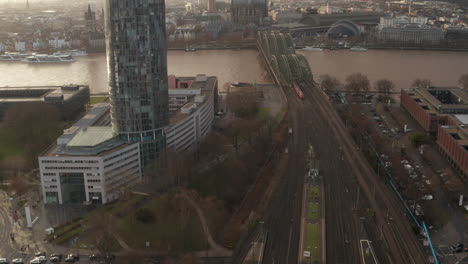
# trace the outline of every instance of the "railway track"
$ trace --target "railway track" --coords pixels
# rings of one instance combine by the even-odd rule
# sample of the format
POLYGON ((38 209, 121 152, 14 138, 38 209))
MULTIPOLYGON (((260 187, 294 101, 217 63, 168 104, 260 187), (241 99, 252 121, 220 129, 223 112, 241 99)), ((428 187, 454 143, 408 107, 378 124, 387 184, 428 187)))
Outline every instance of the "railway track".
POLYGON ((311 87, 303 86, 303 91, 307 100, 308 100, 319 109, 321 115, 327 120, 330 127, 330 136, 333 135, 336 141, 336 145, 341 147, 343 155, 348 162, 369 204, 376 214, 376 220, 377 229, 380 229, 383 236, 384 246, 389 252, 383 263, 427 263, 427 258, 424 253, 421 245, 417 240, 407 222, 406 218, 402 212, 402 207, 400 203, 387 187, 385 187, 379 178, 377 178, 374 172, 360 151, 356 151, 357 147, 331 104, 320 90, 311 87), (390 222, 391 217, 394 220, 390 222))

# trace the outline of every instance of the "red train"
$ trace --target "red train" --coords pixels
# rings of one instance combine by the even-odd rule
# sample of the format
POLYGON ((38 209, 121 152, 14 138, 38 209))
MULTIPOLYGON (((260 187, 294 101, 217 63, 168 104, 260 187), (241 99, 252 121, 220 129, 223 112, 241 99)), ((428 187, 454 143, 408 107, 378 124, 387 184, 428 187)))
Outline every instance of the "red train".
POLYGON ((294 81, 292 85, 297 95, 300 99, 304 99, 304 95, 302 91, 294 81))

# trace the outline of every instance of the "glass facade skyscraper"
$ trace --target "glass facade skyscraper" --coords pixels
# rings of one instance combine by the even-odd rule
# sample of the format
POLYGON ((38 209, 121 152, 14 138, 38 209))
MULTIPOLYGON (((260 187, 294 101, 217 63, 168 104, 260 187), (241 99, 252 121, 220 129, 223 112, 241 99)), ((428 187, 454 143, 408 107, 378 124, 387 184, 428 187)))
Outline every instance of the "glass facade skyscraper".
POLYGON ((106 38, 111 108, 112 130, 127 142, 141 142, 142 162, 155 158, 164 145, 163 127, 168 124, 168 96, 167 73, 167 56, 165 22, 165 5, 164 0, 106 0, 106 38))

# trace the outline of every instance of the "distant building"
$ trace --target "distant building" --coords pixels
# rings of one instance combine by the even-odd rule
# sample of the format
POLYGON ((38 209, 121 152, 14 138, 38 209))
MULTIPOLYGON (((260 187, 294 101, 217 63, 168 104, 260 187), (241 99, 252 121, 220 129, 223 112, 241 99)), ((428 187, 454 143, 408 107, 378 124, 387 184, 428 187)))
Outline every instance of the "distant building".
POLYGON ((343 36, 349 37, 353 37, 358 36, 361 34, 361 30, 359 26, 356 24, 349 21, 339 21, 331 26, 327 33, 328 37, 345 37, 343 36))
POLYGON ((216 0, 208 0, 208 12, 216 12, 216 0))
POLYGON ((0 88, 0 121, 9 108, 17 104, 29 102, 44 102, 56 106, 64 119, 71 119, 80 111, 84 110, 84 106, 89 100, 89 86, 68 85, 70 86, 50 86, 28 87, 4 87, 0 88))
POLYGON ((14 45, 15 49, 15 51, 21 52, 25 52, 26 50, 26 42, 22 41, 16 41, 14 45))
POLYGON ((66 49, 71 48, 71 42, 65 39, 61 39, 61 38, 56 37, 53 39, 49 40, 49 48, 54 49, 66 49))
POLYGON ((85 116, 64 132, 62 136, 58 138, 56 144, 52 145, 48 150, 39 157, 39 168, 41 179, 42 193, 46 204, 79 204, 86 203, 105 204, 118 198, 123 190, 136 183, 142 178, 142 172, 140 158, 140 148, 139 143, 127 143, 116 136, 109 125, 108 115, 110 110, 109 104, 103 103, 94 106, 85 116))
POLYGON ((242 24, 244 25, 249 24, 262 25, 263 21, 268 15, 268 11, 267 0, 232 0, 231 5, 231 17, 233 22, 238 24, 242 24))
POLYGON ((169 109, 171 113, 170 124, 164 130, 166 142, 166 148, 178 151, 184 151, 196 147, 204 137, 208 134, 211 129, 218 100, 218 85, 217 78, 212 76, 199 75, 195 77, 181 77, 169 76, 168 80, 169 86, 169 109))
POLYGON ((439 45, 445 36, 444 32, 439 28, 424 25, 416 24, 409 24, 401 26, 381 27, 379 29, 379 37, 382 42, 397 43, 403 43, 417 45, 439 45))
POLYGON ((451 27, 447 28, 445 36, 447 43, 451 46, 457 47, 464 48, 468 47, 468 28, 458 26, 460 27, 451 27))
POLYGON ((276 23, 280 24, 289 23, 294 23, 298 22, 302 19, 303 15, 303 14, 295 10, 282 10, 275 12, 273 15, 273 19, 276 23))
POLYGON ((90 4, 88 4, 88 8, 84 15, 86 24, 85 25, 85 33, 90 33, 97 32, 96 17, 96 16, 95 12, 91 10, 91 8, 90 4))
POLYGON ((414 24, 425 25, 429 22, 427 17, 415 17, 401 16, 397 16, 395 17, 382 17, 381 16, 379 25, 382 27, 389 27, 401 25, 414 24))

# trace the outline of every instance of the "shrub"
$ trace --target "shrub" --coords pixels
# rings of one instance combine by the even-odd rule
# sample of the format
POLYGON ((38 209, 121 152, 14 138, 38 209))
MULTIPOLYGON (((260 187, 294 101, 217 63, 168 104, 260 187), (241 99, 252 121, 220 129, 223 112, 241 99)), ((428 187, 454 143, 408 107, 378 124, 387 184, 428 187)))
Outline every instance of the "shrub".
POLYGON ((135 219, 143 223, 151 223, 155 221, 155 218, 153 212, 147 208, 141 208, 143 209, 138 209, 135 213, 135 219))

